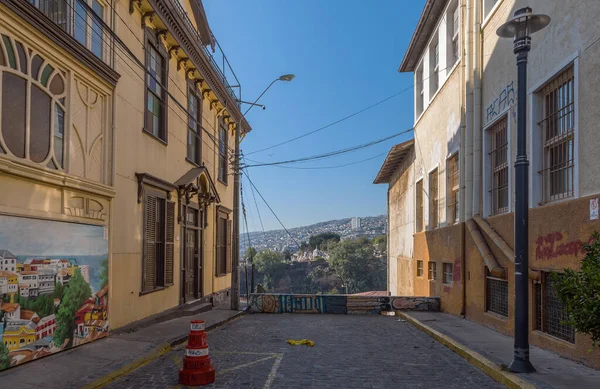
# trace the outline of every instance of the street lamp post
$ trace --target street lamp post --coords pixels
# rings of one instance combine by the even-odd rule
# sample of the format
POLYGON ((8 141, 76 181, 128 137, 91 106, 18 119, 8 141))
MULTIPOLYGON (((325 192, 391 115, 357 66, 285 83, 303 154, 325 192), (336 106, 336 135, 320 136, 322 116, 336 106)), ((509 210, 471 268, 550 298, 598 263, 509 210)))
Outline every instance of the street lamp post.
POLYGON ((527 60, 531 45, 531 39, 530 35, 546 27, 550 22, 550 16, 533 14, 531 8, 527 7, 516 11, 512 19, 498 28, 497 35, 503 38, 513 38, 518 70, 517 119, 517 153, 515 165, 516 204, 515 209, 515 288, 514 355, 508 369, 517 373, 528 373, 536 371, 529 359, 529 329, 528 316, 529 312, 528 245, 528 174, 529 164, 526 151, 526 118, 527 60))
MULTIPOLYGON (((240 131, 236 131, 235 137, 234 158, 234 208, 233 212, 234 236, 234 241, 232 247, 233 255, 232 278, 231 282, 232 286, 231 301, 231 308, 236 310, 239 309, 239 258, 240 227, 239 218, 240 196, 240 131)), ((286 74, 272 81, 253 103, 248 103, 250 106, 246 112, 241 116, 244 117, 256 105, 258 101, 276 81, 291 81, 296 77, 292 74, 286 74)), ((254 266, 252 263, 252 284, 254 279, 254 266)), ((247 103, 239 100, 237 101, 241 103, 247 103)))

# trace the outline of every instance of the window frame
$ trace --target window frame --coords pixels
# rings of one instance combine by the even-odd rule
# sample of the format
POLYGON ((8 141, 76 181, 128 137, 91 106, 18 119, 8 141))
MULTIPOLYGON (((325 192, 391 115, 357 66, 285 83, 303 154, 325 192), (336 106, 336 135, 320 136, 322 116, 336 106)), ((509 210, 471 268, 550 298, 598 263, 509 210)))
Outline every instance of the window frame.
POLYGON ((224 207, 219 206, 216 213, 216 221, 215 225, 216 233, 216 248, 214 268, 214 273, 216 277, 223 277, 232 272, 232 235, 233 233, 231 215, 232 211, 224 207), (225 237, 223 242, 221 242, 221 237, 224 232, 225 237))
POLYGON ((489 215, 492 216, 511 212, 511 172, 510 163, 511 159, 510 140, 510 134, 511 130, 508 118, 510 116, 506 113, 501 115, 495 120, 484 130, 488 139, 487 142, 487 154, 488 168, 487 166, 489 185, 487 185, 488 191, 487 199, 489 203, 489 215), (499 201, 501 191, 505 191, 505 198, 506 204, 502 207, 499 201), (503 181, 502 177, 506 178, 506 185, 500 185, 499 182, 503 181), (502 154, 504 154, 504 161, 502 161, 502 154), (504 131, 504 135, 500 134, 504 131))
POLYGON ((203 98, 198 92, 195 83, 190 80, 188 83, 188 120, 186 144, 186 160, 192 164, 198 166, 200 166, 202 162, 202 134, 203 130, 202 121, 202 110, 203 98), (196 144, 195 160, 190 158, 190 137, 193 137, 196 144), (190 111, 190 105, 191 99, 195 99, 197 112, 196 113, 196 118, 192 118, 190 111), (192 129, 195 123, 196 130, 192 129))
POLYGON ((225 123, 223 123, 222 119, 219 119, 219 139, 218 162, 218 181, 225 185, 228 185, 228 173, 229 143, 229 135, 225 123))
POLYGON ((424 262, 425 261, 417 259, 419 260, 416 260, 416 271, 417 277, 422 278, 424 275, 424 262))
POLYGON ((458 223, 460 219, 460 155, 458 150, 448 157, 446 161, 447 183, 447 201, 446 199, 447 209, 446 217, 448 225, 453 225, 458 223), (453 185, 455 179, 455 185, 453 185))
POLYGON ((452 285, 453 283, 453 266, 454 264, 450 262, 443 262, 442 271, 442 283, 445 285, 452 285), (449 266, 450 268, 450 272, 447 272, 447 267, 449 266))
POLYGON ((168 89, 168 79, 169 63, 170 59, 164 45, 157 36, 147 26, 145 29, 145 48, 144 52, 145 54, 144 71, 145 75, 144 96, 144 123, 143 132, 160 142, 166 145, 168 144, 168 104, 169 100, 168 89), (150 48, 154 49, 163 62, 163 67, 162 81, 155 80, 161 88, 161 97, 156 96, 155 92, 150 92, 149 80, 151 76, 149 68, 150 58, 150 48), (161 127, 162 135, 160 132, 156 135, 148 129, 148 100, 150 94, 157 97, 162 104, 161 111, 162 116, 161 123, 161 127))
MULTIPOLYGON (((562 324, 562 321, 566 319, 565 317, 558 319, 558 326, 562 326, 572 330, 572 339, 566 339, 552 332, 548 332, 546 319, 548 315, 548 311, 553 312, 557 310, 548 310, 546 301, 548 293, 548 284, 550 281, 550 272, 546 271, 540 271, 540 281, 533 281, 533 317, 533 330, 537 331, 545 335, 561 341, 566 342, 571 345, 576 345, 577 331, 571 326, 562 324), (538 297, 538 287, 540 295, 538 297)), ((561 311, 565 308, 562 306, 561 311)))
POLYGON ((427 229, 430 230, 435 229, 440 227, 440 221, 439 202, 440 198, 439 193, 439 171, 438 167, 436 167, 428 173, 428 179, 429 199, 428 203, 429 207, 428 212, 428 224, 427 229), (435 188, 433 185, 433 177, 435 177, 435 188), (432 220, 434 215, 435 217, 435 226, 432 220))
POLYGON ((423 178, 421 178, 415 182, 415 232, 418 233, 424 231, 424 182, 423 178))
MULTIPOLYGON (((510 305, 509 292, 509 285, 507 277, 502 278, 496 277, 491 274, 488 268, 484 264, 486 277, 485 280, 485 313, 492 313, 500 316, 506 319, 508 319, 510 305), (490 309, 490 302, 491 294, 489 288, 493 285, 489 282, 495 282, 502 283, 503 288, 505 288, 506 298, 506 312, 499 312, 495 310, 490 309)), ((508 269, 505 268, 505 276, 507 273, 508 269)))
POLYGON ((428 261, 428 279, 431 281, 435 281, 437 278, 437 262, 433 261, 428 261))

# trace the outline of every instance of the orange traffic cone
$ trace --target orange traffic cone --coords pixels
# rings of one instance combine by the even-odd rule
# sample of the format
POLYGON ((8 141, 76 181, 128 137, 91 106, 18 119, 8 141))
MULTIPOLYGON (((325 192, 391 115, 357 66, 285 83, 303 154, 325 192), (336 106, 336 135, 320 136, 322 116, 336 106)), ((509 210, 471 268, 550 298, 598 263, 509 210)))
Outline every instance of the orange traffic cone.
POLYGON ((183 369, 179 370, 179 384, 189 386, 206 385, 215 382, 215 370, 210 361, 208 345, 206 339, 205 324, 203 320, 195 320, 191 322, 191 329, 188 338, 188 342, 184 359, 183 369))

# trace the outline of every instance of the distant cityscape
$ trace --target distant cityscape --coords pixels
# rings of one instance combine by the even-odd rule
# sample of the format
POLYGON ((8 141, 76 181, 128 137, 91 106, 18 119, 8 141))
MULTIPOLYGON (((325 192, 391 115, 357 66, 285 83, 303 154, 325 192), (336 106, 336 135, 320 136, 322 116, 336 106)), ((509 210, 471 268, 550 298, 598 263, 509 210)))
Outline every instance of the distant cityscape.
POLYGON ((240 248, 241 258, 243 258, 248 246, 248 234, 250 241, 250 245, 259 252, 263 250, 268 249, 280 252, 288 251, 295 254, 299 249, 298 245, 308 241, 311 236, 326 232, 332 232, 340 235, 342 240, 363 237, 373 238, 387 233, 387 215, 380 215, 369 217, 357 217, 326 221, 306 226, 289 229, 290 234, 295 238, 293 240, 285 230, 257 231, 247 234, 241 231, 240 242, 240 248))

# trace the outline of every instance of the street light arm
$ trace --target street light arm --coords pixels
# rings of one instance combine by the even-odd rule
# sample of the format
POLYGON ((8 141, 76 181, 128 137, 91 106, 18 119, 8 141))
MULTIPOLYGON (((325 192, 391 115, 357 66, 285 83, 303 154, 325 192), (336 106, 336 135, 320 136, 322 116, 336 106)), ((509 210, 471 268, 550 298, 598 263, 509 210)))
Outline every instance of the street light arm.
POLYGON ((244 118, 248 112, 254 107, 259 100, 269 89, 274 83, 280 80, 278 77, 277 79, 273 80, 269 85, 258 97, 250 106, 243 115, 244 118))

